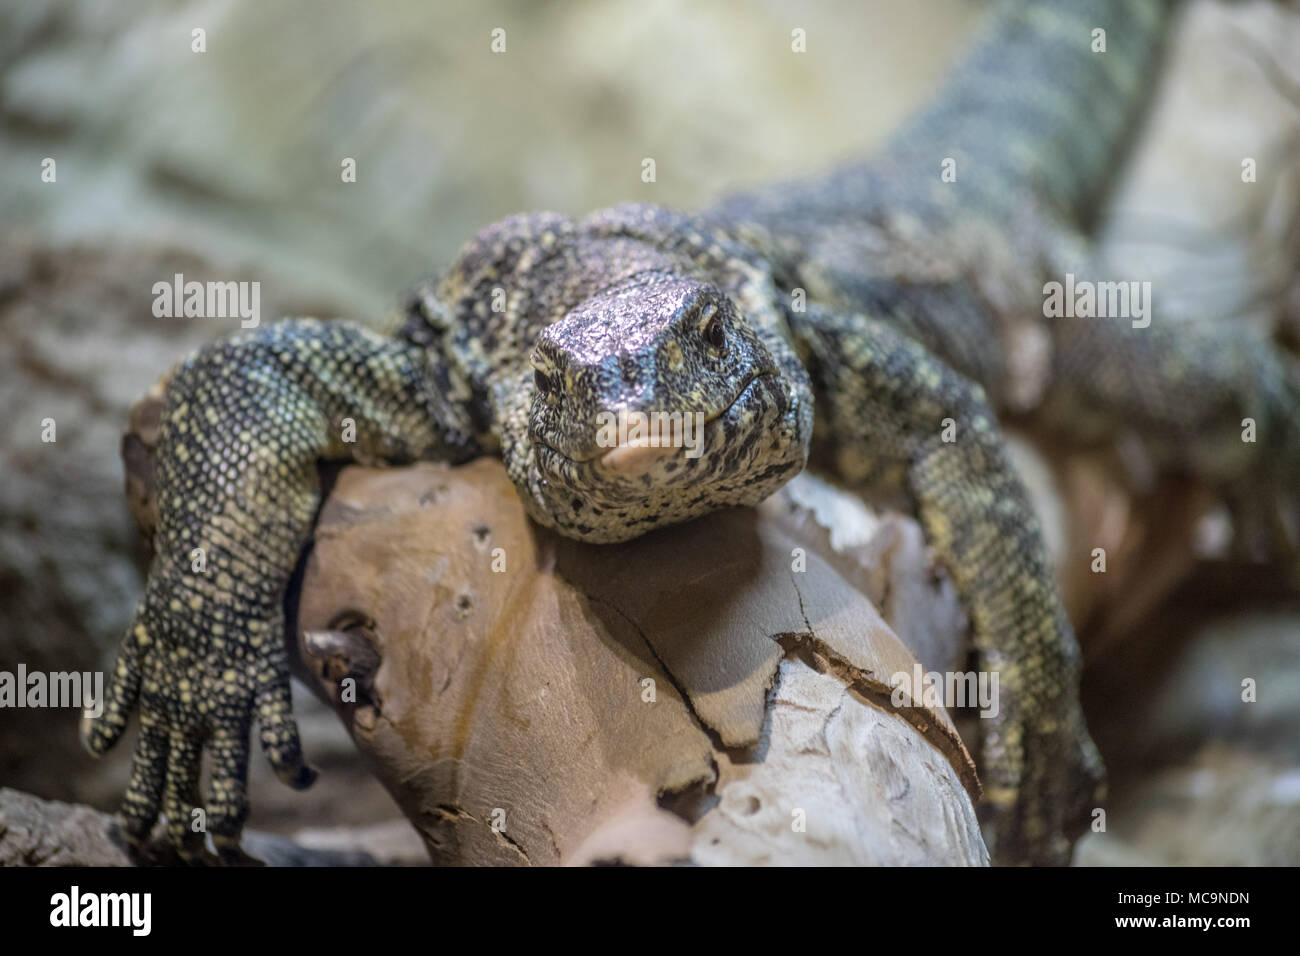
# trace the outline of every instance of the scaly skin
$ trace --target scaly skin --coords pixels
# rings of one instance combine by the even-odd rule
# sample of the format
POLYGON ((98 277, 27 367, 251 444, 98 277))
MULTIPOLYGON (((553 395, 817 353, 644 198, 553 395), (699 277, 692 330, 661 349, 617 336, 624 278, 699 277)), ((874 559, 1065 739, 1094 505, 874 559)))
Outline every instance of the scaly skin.
POLYGON ((1063 863, 1099 796, 1102 770, 1078 705, 1078 652, 1027 496, 1004 452, 996 412, 1011 407, 1087 439, 1108 438, 1125 425, 1149 441, 1163 463, 1237 488, 1269 447, 1268 465, 1290 493, 1300 472, 1300 389, 1294 368, 1268 344, 1230 330, 1134 329, 1113 320, 1044 320, 1043 280, 1097 274, 1085 236, 1150 82, 1166 4, 1155 0, 1085 0, 1006 7, 942 94, 872 160, 813 181, 742 194, 694 217, 647 205, 623 205, 576 222, 551 213, 512 217, 481 232, 441 279, 414 295, 404 323, 391 340, 341 323, 289 322, 201 350, 169 379, 159 441, 157 554, 144 599, 124 641, 105 714, 86 734, 95 753, 112 746, 138 702, 143 724, 124 812, 131 839, 142 840, 161 808, 180 852, 197 859, 201 841, 187 829, 203 746, 217 758, 207 817, 219 851, 235 861, 246 805, 247 738, 256 711, 267 757, 289 783, 308 783, 291 712, 281 633, 283 592, 317 507, 319 459, 387 461, 500 454, 532 518, 567 535, 596 543, 621 540, 728 505, 756 503, 799 471, 809 456, 847 481, 909 496, 968 610, 981 667, 1000 673, 1001 714, 983 722, 980 770, 987 787, 991 841, 997 861, 1063 863), (702 456, 612 454, 598 442, 598 413, 617 409, 698 413, 707 420, 702 456), (1045 376, 1023 373, 1014 346, 1028 332, 1046 347, 1045 376), (1270 440, 1243 447, 1236 430, 1243 416, 1255 416, 1270 440), (1108 29, 1108 53, 1091 52, 1093 27, 1108 29), (944 157, 957 159, 957 182, 939 179, 944 157), (194 548, 206 552, 207 572, 191 570, 194 548), (346 418, 355 420, 355 442, 341 440, 346 418), (955 424, 956 441, 941 437, 946 418, 955 424))
POLYGON ((102 717, 88 727, 87 743, 94 752, 103 752, 117 739, 137 701, 142 718, 132 777, 122 810, 129 838, 137 844, 147 836, 162 804, 171 838, 184 858, 202 854, 202 834, 190 830, 204 745, 213 754, 212 791, 206 806, 208 828, 219 851, 234 859, 247 810, 246 785, 250 720, 256 712, 264 752, 282 780, 302 788, 315 777, 304 765, 290 701, 282 606, 284 590, 310 528, 318 502, 317 460, 344 457, 398 462, 448 453, 455 438, 439 428, 424 394, 425 355, 419 350, 347 324, 298 319, 212 345, 181 366, 169 380, 157 447, 158 515, 154 558, 144 596, 123 643, 102 717), (340 439, 343 418, 355 421, 357 443, 346 446, 340 439), (195 550, 202 549, 206 571, 194 571, 195 550))

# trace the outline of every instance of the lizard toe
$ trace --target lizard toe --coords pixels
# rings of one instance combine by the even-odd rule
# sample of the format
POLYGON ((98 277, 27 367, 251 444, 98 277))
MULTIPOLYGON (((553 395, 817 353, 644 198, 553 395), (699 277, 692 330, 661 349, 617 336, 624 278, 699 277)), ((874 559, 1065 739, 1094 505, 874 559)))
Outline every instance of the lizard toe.
POLYGON ((103 756, 117 743, 125 729, 129 718, 136 708, 141 684, 140 658, 142 645, 147 643, 148 635, 137 616, 122 642, 101 713, 96 717, 84 717, 81 728, 81 740, 85 749, 96 756, 103 756))
POLYGON ((165 781, 169 747, 168 734, 151 715, 143 715, 134 753, 132 772, 120 812, 128 843, 138 849, 146 842, 158 816, 165 781))
POLYGON ((169 839, 183 861, 190 863, 205 862, 206 813, 198 804, 198 785, 201 768, 203 739, 201 735, 178 728, 171 731, 166 769, 166 782, 163 794, 163 806, 169 839))
POLYGON ((239 851, 240 836, 249 812, 247 785, 249 761, 249 729, 247 720, 219 724, 214 728, 209 747, 212 758, 212 774, 209 788, 208 811, 209 828, 219 855, 225 860, 224 851, 239 851))
POLYGON ((296 790, 302 790, 311 786, 317 777, 317 772, 305 763, 297 725, 292 713, 291 697, 287 674, 282 668, 265 674, 258 680, 262 685, 256 701, 262 747, 267 759, 280 780, 296 790))

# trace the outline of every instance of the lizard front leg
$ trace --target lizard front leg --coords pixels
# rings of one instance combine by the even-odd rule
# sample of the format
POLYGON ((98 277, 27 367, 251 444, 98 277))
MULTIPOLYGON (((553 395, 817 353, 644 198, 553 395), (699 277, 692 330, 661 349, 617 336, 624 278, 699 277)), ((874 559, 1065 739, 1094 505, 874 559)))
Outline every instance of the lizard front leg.
POLYGON ((1001 862, 1067 863, 1073 842, 1099 798, 1103 773, 1100 758, 1088 733, 1078 698, 1081 655, 1061 602, 1032 504, 1005 452, 1000 431, 982 390, 887 323, 862 316, 837 314, 814 307, 791 320, 817 390, 816 452, 847 481, 876 485, 891 480, 910 494, 934 552, 950 574, 969 617, 980 669, 1000 675, 997 715, 981 718, 981 771, 995 859, 1001 862))
POLYGON ((235 861, 247 811, 248 737, 256 714, 264 752, 280 778, 296 788, 308 786, 316 774, 305 765, 292 712, 282 606, 283 595, 319 505, 318 459, 398 460, 431 457, 447 451, 456 436, 429 385, 426 351, 345 323, 291 320, 205 347, 174 371, 166 386, 157 450, 157 525, 154 557, 145 592, 122 643, 102 715, 85 726, 84 743, 97 755, 114 746, 137 704, 141 720, 131 779, 122 810, 128 838, 136 847, 147 837, 160 810, 166 815, 170 838, 183 858, 194 861, 204 856, 202 828, 192 826, 204 746, 213 757, 206 826, 224 860, 235 861))

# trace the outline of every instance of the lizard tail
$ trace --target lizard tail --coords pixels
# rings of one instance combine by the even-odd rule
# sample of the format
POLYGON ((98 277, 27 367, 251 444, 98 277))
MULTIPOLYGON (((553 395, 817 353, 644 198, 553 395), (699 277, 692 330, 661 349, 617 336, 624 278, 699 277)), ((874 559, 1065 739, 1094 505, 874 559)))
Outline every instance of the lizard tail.
POLYGON ((1164 35, 1176 0, 1043 0, 1003 3, 992 16, 982 36, 930 105, 896 134, 877 161, 904 169, 934 170, 938 180, 941 160, 953 159, 956 182, 963 199, 999 213, 1028 193, 1073 223, 1091 224, 1149 99, 1160 64, 1164 35))
POLYGON ((1000 3, 962 63, 928 105, 869 157, 820 176, 734 194, 705 212, 721 222, 759 225, 778 235, 799 232, 801 222, 861 228, 864 223, 882 223, 903 212, 930 226, 944 224, 958 214, 1006 222, 1021 206, 1032 205, 1087 230, 1098 220, 1103 198, 1155 86, 1167 27, 1177 0, 1023 0, 1000 3))

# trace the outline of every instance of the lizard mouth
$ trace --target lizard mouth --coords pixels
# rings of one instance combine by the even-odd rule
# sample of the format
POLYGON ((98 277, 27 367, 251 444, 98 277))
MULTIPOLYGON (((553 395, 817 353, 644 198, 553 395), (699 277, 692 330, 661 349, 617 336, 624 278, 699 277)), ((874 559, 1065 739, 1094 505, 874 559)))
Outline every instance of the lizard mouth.
MULTIPOLYGON (((660 462, 681 454, 687 449, 680 443, 644 440, 637 440, 599 449, 596 453, 582 457, 570 456, 539 437, 534 437, 537 444, 570 466, 595 466, 613 474, 633 477, 646 473, 660 462)), ((760 379, 774 377, 778 374, 770 368, 751 374, 728 404, 705 418, 701 425, 705 427, 714 425, 751 397, 760 379)), ((704 439, 702 430, 699 436, 704 439)))
MULTIPOLYGON (((618 475, 631 478, 638 477, 651 471, 661 462, 683 453, 685 449, 683 444, 670 442, 652 444, 648 441, 634 441, 608 448, 594 458, 603 470, 618 475)), ((727 406, 702 422, 700 436, 702 449, 704 437, 703 428, 720 419, 751 395, 759 378, 768 373, 756 373, 749 378, 727 406)))

